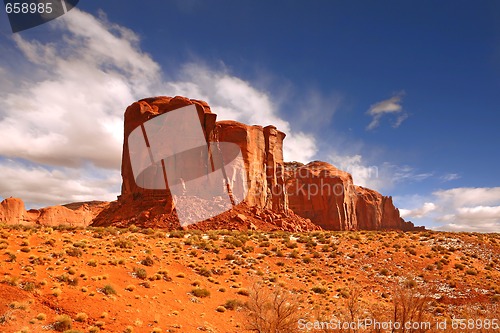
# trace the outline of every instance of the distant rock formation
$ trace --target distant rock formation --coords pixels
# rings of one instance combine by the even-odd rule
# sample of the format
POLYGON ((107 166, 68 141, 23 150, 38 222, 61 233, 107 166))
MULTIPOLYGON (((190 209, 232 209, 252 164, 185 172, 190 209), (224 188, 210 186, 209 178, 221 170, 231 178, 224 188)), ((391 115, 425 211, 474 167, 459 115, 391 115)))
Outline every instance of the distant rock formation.
POLYGON ((26 211, 24 203, 20 198, 6 198, 0 204, 0 223, 10 225, 18 224, 25 225, 57 226, 62 225, 80 227, 85 227, 91 224, 95 217, 110 203, 96 201, 84 203, 74 203, 67 206, 52 206, 39 209, 31 209, 26 211))
MULTIPOLYGON (((305 165, 296 162, 283 163, 283 141, 286 135, 273 126, 246 125, 235 121, 216 121, 217 116, 205 102, 178 96, 144 98, 128 106, 124 116, 124 139, 122 159, 122 189, 118 200, 110 203, 88 204, 84 203, 26 211, 20 199, 5 199, 0 206, 0 223, 35 223, 45 225, 107 226, 111 225, 123 227, 133 224, 146 227, 175 229, 180 227, 175 208, 176 203, 168 187, 161 189, 147 189, 137 185, 129 153, 128 136, 143 123, 158 116, 188 105, 195 105, 203 134, 208 145, 226 142, 235 144, 240 148, 244 167, 230 169, 231 179, 227 178, 230 185, 243 184, 247 192, 244 201, 226 212, 188 227, 195 229, 209 229, 213 228, 309 231, 322 229, 331 230, 381 230, 385 229, 414 230, 413 224, 401 218, 390 197, 386 197, 373 190, 353 185, 352 175, 324 162, 315 161, 305 165)), ((189 205, 193 211, 203 210, 203 202, 195 199, 189 205)), ((199 161, 180 161, 175 166, 188 169, 199 161)), ((153 177, 157 177, 161 170, 153 169, 153 177)), ((199 163, 208 163, 200 157, 199 163)), ((174 140, 184 140, 182 136, 174 140)))
POLYGON ((305 165, 298 163, 286 163, 286 180, 289 206, 296 214, 308 218, 314 223, 326 230, 372 230, 395 229, 407 231, 415 229, 413 223, 404 221, 400 216, 399 211, 393 204, 391 197, 386 197, 373 190, 354 185, 352 177, 349 173, 340 170, 325 162, 315 161, 305 165))

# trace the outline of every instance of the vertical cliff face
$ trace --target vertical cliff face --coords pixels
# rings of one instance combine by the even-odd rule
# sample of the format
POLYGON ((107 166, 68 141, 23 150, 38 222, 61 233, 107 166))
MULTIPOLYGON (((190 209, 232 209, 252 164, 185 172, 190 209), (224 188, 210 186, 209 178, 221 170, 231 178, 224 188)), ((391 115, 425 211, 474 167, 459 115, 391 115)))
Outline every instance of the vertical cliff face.
MULTIPOLYGON (((285 134, 279 131, 273 126, 264 127, 244 124, 234 121, 224 121, 216 122, 216 114, 212 113, 208 105, 204 102, 177 96, 173 98, 167 97, 161 97, 144 99, 130 105, 125 112, 125 120, 124 141, 122 159, 122 192, 119 201, 164 199, 166 210, 173 213, 174 203, 171 193, 167 190, 157 189, 146 189, 137 185, 133 174, 129 151, 129 144, 127 139, 132 131, 145 122, 157 116, 185 106, 194 104, 197 109, 200 123, 204 133, 207 145, 216 145, 220 142, 227 142, 236 144, 241 150, 244 165, 237 165, 231 169, 226 168, 227 178, 234 193, 243 186, 247 194, 245 201, 249 206, 271 209, 279 213, 286 213, 288 209, 286 194, 284 190, 283 165, 283 156, 282 145, 285 134)), ((201 160, 195 163, 190 159, 182 168, 190 168, 193 164, 206 162, 201 160)))
POLYGON ((404 221, 400 216, 398 209, 393 205, 392 198, 384 196, 373 190, 354 185, 351 175, 325 162, 314 161, 306 165, 294 163, 287 163, 286 182, 290 209, 299 215, 308 218, 314 223, 327 230, 378 230, 389 229, 410 230, 414 229, 413 223, 404 221))
POLYGON ((290 208, 296 213, 304 217, 308 218, 314 223, 327 230, 351 230, 356 228, 357 224, 355 210, 356 204, 355 199, 354 188, 351 175, 336 168, 325 162, 315 161, 306 165, 292 164, 287 164, 286 181, 289 204, 290 208))
MULTIPOLYGON (((167 189, 147 189, 137 185, 133 174, 129 151, 128 137, 133 130, 139 127, 145 122, 157 116, 188 105, 195 105, 206 140, 213 135, 212 133, 215 127, 216 115, 212 113, 209 106, 205 102, 177 96, 173 98, 169 97, 157 97, 144 99, 134 103, 127 108, 124 115, 124 141, 122 155, 122 187, 121 194, 124 200, 132 196, 146 200, 153 198, 169 198, 170 203, 170 209, 173 209, 172 197, 167 189)), ((161 173, 162 169, 157 171, 161 173)))
POLYGON ((283 170, 284 168, 282 147, 285 134, 279 131, 273 126, 269 126, 265 127, 253 125, 247 125, 233 121, 221 121, 216 123, 214 134, 214 142, 229 142, 237 144, 241 150, 244 163, 244 168, 235 170, 227 170, 229 178, 232 183, 236 183, 241 179, 247 179, 247 195, 245 200, 248 205, 262 208, 271 209, 278 213, 286 213, 288 209, 288 204, 284 184, 284 177, 283 170))

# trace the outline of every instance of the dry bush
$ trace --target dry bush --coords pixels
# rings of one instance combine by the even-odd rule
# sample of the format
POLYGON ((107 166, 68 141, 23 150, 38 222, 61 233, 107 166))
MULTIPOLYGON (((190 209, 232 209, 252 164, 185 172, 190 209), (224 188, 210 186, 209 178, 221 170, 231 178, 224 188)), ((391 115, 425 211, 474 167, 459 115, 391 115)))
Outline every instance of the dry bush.
POLYGON ((405 327, 405 323, 418 323, 431 322, 430 309, 429 310, 431 299, 429 293, 418 287, 413 283, 409 283, 414 280, 409 279, 404 283, 396 286, 394 291, 393 302, 393 308, 392 323, 399 323, 400 329, 394 329, 393 332, 410 333, 422 333, 428 331, 424 328, 412 329, 408 329, 405 327))
POLYGON ((253 332, 264 333, 290 333, 299 332, 298 327, 298 321, 303 317, 302 310, 299 304, 299 299, 288 291, 280 288, 273 290, 269 289, 264 286, 259 284, 255 284, 249 294, 249 299, 246 304, 247 318, 247 329, 253 332))

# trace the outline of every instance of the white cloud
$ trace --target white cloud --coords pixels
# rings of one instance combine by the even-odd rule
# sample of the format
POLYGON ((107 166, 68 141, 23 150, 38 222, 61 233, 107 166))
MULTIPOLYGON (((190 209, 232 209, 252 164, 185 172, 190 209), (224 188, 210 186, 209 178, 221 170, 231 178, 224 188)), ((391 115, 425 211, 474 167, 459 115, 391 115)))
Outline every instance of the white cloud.
POLYGON ((222 71, 216 71, 200 64, 189 63, 182 68, 179 76, 179 80, 166 83, 166 90, 172 95, 196 96, 208 102, 212 109, 218 116, 218 120, 235 120, 243 123, 260 125, 265 126, 271 124, 287 134, 284 144, 284 158, 288 161, 308 162, 316 153, 317 149, 314 136, 300 131, 296 132, 292 129, 290 123, 279 116, 278 107, 273 101, 269 94, 254 87, 248 82, 222 71))
POLYGON ((25 40, 17 33, 13 37, 17 46, 39 71, 40 77, 35 80, 20 78, 21 85, 9 92, 3 89, 4 95, 0 103, 2 116, 0 123, 4 139, 0 142, 0 154, 12 158, 21 158, 35 162, 54 166, 77 167, 88 162, 102 168, 118 168, 120 164, 122 133, 122 116, 124 108, 132 101, 144 95, 151 89, 151 85, 158 82, 158 65, 147 55, 142 53, 135 45, 137 38, 133 33, 123 28, 117 28, 78 10, 74 10, 69 13, 71 17, 58 21, 57 26, 71 34, 54 43, 42 44, 38 42, 25 40))
POLYGON ((440 177, 443 182, 447 182, 459 179, 462 177, 459 174, 455 173, 448 173, 440 177))
POLYGON ((434 203, 430 202, 425 202, 422 207, 415 209, 411 210, 403 209, 399 209, 401 217, 406 218, 414 219, 417 218, 422 218, 426 216, 431 212, 435 211, 437 207, 434 203))
POLYGON ((455 208, 468 206, 469 207, 485 205, 500 205, 500 187, 492 187, 490 188, 456 188, 445 190, 440 190, 433 193, 436 196, 446 205, 455 208))
POLYGON ((351 174, 352 175, 354 184, 378 190, 384 187, 384 181, 379 176, 379 170, 377 166, 368 166, 364 161, 362 155, 358 154, 352 155, 340 155, 332 152, 328 157, 330 163, 331 163, 338 168, 351 174))
POLYGON ((20 52, 19 68, 0 66, 0 130, 2 134, 0 147, 0 172, 5 175, 0 183, 0 196, 22 196, 28 206, 46 205, 76 200, 106 198, 115 198, 120 182, 119 172, 123 134, 123 112, 128 105, 137 99, 158 95, 185 95, 192 98, 207 100, 220 119, 231 119, 250 124, 274 125, 287 134, 284 153, 287 160, 309 161, 317 152, 315 138, 309 134, 295 130, 289 123, 279 116, 279 106, 274 103, 268 92, 257 89, 249 82, 221 70, 217 70, 198 64, 188 63, 180 69, 176 80, 164 81, 161 66, 139 48, 139 38, 133 31, 107 21, 102 13, 99 19, 75 8, 63 17, 49 24, 60 36, 48 44, 25 39, 18 34, 14 35, 13 42, 20 52))
POLYGON ((412 209, 400 209, 401 214, 406 218, 413 219, 424 219, 430 221, 433 225, 433 229, 455 231, 484 232, 500 232, 500 187, 494 187, 492 188, 456 188, 436 191, 426 198, 409 198, 407 199, 397 198, 402 205, 408 207, 422 200, 427 200, 423 206, 412 209))
POLYGON ((383 116, 387 114, 397 114, 398 116, 395 121, 393 125, 394 129, 398 127, 408 118, 408 113, 403 113, 402 102, 402 98, 405 92, 399 92, 399 93, 388 99, 372 104, 367 112, 368 115, 372 116, 372 120, 368 126, 367 125, 367 130, 372 130, 380 125, 380 121, 383 116))
POLYGON ((50 169, 40 165, 30 166, 24 165, 14 161, 4 161, 0 166, 0 186, 1 192, 5 197, 12 196, 19 197, 23 199, 29 208, 37 208, 49 205, 54 205, 64 203, 97 200, 115 200, 120 182, 120 175, 112 170, 98 169, 90 167, 77 169, 65 168, 56 168, 50 169))
POLYGON ((433 176, 433 173, 427 172, 419 172, 414 168, 407 165, 396 165, 391 163, 385 162, 378 165, 368 163, 361 154, 347 154, 343 155, 335 152, 330 152, 327 156, 327 160, 338 168, 352 174, 354 183, 361 186, 366 187, 382 192, 391 190, 399 184, 407 184, 421 182, 426 180, 433 176))

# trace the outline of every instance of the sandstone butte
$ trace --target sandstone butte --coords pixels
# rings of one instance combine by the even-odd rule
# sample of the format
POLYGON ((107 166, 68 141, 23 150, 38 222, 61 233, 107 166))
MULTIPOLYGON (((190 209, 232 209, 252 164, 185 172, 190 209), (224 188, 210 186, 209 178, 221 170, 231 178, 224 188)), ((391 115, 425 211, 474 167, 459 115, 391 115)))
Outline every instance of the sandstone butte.
MULTIPOLYGON (((230 210, 187 228, 204 230, 216 228, 303 231, 324 230, 380 230, 389 229, 407 231, 422 229, 402 219, 391 198, 370 189, 354 185, 351 175, 325 162, 314 161, 305 165, 297 162, 283 162, 283 142, 286 135, 273 126, 248 125, 234 121, 216 121, 217 116, 206 102, 177 96, 147 98, 135 102, 126 109, 124 116, 124 140, 121 171, 122 177, 121 195, 113 202, 88 202, 48 207, 26 211, 22 200, 15 198, 5 199, 0 205, 0 223, 11 224, 34 224, 50 226, 62 225, 77 226, 111 226, 125 227, 132 225, 155 228, 178 229, 180 225, 176 215, 174 200, 169 190, 149 190, 137 186, 132 171, 127 138, 132 131, 146 121, 165 113, 189 105, 195 105, 206 141, 213 145, 219 142, 230 142, 239 145, 245 167, 237 172, 246 172, 248 194, 243 202, 235 206, 230 210)), ((203 209, 199 203, 193 202, 192 210, 203 209)))

